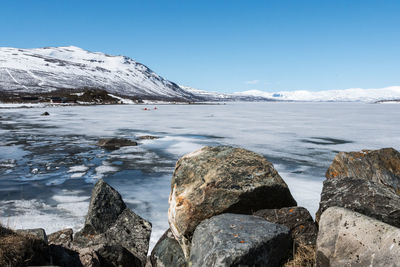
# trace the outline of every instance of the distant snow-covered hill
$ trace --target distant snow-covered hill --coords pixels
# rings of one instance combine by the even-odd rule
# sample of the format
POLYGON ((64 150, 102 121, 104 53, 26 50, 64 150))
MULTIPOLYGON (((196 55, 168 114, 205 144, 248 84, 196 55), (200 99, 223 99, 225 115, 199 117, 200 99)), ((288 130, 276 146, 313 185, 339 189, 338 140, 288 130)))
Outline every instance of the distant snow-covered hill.
POLYGON ((104 89, 108 92, 116 95, 129 96, 146 99, 160 99, 164 100, 179 99, 191 101, 201 99, 172 82, 161 77, 144 65, 130 58, 122 56, 112 56, 98 52, 90 52, 74 46, 68 47, 54 47, 31 49, 21 49, 4 47, 0 48, 0 91, 4 92, 41 93, 46 93, 57 90, 64 89, 78 90, 85 87, 104 89))
POLYGON ((258 97, 283 101, 309 101, 332 102, 375 102, 385 100, 393 100, 400 99, 400 86, 393 86, 389 87, 376 89, 366 89, 356 88, 340 90, 334 90, 318 91, 314 92, 310 91, 286 91, 273 93, 255 90, 233 93, 237 96, 247 96, 258 97))

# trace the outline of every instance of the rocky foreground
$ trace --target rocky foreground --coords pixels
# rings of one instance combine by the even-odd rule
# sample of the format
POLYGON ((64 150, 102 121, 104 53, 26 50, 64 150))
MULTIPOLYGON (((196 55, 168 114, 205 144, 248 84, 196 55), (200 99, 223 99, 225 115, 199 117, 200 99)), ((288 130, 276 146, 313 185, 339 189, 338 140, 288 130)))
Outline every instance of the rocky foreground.
POLYGON ((286 184, 270 162, 260 155, 244 149, 223 146, 203 148, 184 156, 178 161, 172 178, 168 217, 170 227, 161 238, 148 256, 149 242, 152 225, 128 208, 118 192, 102 180, 98 181, 93 190, 84 228, 75 234, 69 228, 47 235, 43 229, 18 230, 14 231, 0 227, 0 266, 144 266, 148 267, 175 266, 370 266, 400 266, 400 152, 390 148, 372 151, 365 150, 360 152, 338 153, 328 170, 321 195, 320 207, 314 220, 306 209, 297 205, 286 184))

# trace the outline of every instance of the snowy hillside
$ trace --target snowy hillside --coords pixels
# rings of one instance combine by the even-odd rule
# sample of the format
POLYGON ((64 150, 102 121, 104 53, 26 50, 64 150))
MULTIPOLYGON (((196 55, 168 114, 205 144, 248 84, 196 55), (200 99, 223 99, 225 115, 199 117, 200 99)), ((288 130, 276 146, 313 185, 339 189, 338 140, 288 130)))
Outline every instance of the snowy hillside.
POLYGON ((197 97, 202 99, 205 101, 221 101, 219 102, 228 101, 277 101, 269 97, 260 96, 248 94, 235 93, 227 94, 229 93, 224 93, 212 92, 201 90, 186 86, 180 85, 181 88, 197 97))
POLYGON ((144 65, 124 56, 111 56, 103 53, 87 51, 77 47, 55 47, 31 49, 0 48, 0 91, 5 92, 43 93, 61 89, 79 89, 87 87, 104 89, 108 92, 122 96, 131 96, 154 99, 173 99, 196 100, 195 96, 184 90, 174 83, 162 78, 144 65))
POLYGON ((237 96, 247 96, 260 97, 278 100, 287 101, 315 101, 350 102, 374 102, 384 100, 391 100, 400 99, 400 86, 394 86, 390 87, 376 89, 366 89, 356 88, 341 90, 332 90, 312 92, 313 91, 288 91, 272 93, 270 92, 265 92, 256 90, 234 93, 237 96))
MULTIPOLYGON (((52 92, 65 92, 70 95, 81 94, 83 88, 92 88, 104 90, 103 101, 111 102, 116 99, 124 103, 134 103, 129 98, 147 100, 183 101, 355 101, 370 102, 400 99, 400 86, 396 86, 379 89, 359 89, 335 90, 314 92, 308 91, 288 91, 273 93, 254 90, 228 94, 204 91, 185 86, 180 86, 161 77, 144 65, 124 56, 113 56, 98 52, 90 52, 74 46, 67 47, 52 47, 32 49, 24 49, 0 47, 0 101, 10 99, 9 95, 22 94, 47 94, 47 97, 54 97, 52 92)), ((100 92, 92 92, 94 99, 100 92)), ((62 95, 63 100, 66 95, 62 95)))

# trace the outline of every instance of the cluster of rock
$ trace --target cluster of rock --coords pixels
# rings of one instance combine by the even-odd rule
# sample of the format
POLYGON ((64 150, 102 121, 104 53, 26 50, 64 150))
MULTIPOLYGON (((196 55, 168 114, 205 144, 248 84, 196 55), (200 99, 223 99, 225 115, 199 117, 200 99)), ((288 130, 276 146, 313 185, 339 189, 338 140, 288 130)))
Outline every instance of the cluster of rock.
POLYGON ((112 266, 145 266, 147 259, 147 254, 149 246, 149 241, 152 227, 150 222, 145 220, 126 207, 126 205, 118 192, 102 180, 99 180, 94 187, 85 224, 82 230, 74 234, 72 229, 66 229, 50 234, 48 237, 43 229, 17 230, 16 233, 25 236, 30 239, 35 239, 40 240, 45 248, 38 252, 40 261, 31 262, 28 260, 25 264, 65 266, 85 266, 89 267, 112 266))
POLYGON ((320 206, 316 216, 319 227, 316 256, 317 266, 400 266, 400 197, 399 193, 400 173, 400 153, 392 148, 385 148, 377 151, 365 150, 360 152, 338 153, 327 171, 321 195, 320 206))
POLYGON ((127 208, 118 192, 101 180, 94 187, 84 228, 74 235, 70 228, 52 234, 47 237, 43 230, 30 230, 19 233, 34 236, 48 247, 44 257, 33 257, 45 261, 34 264, 51 264, 61 266, 144 266, 149 267, 180 266, 368 266, 398 266, 400 262, 400 204, 399 188, 400 176, 400 153, 393 149, 383 149, 375 151, 340 153, 336 156, 326 175, 327 179, 324 183, 320 205, 315 222, 308 211, 302 207, 298 207, 286 184, 270 162, 260 155, 244 149, 223 146, 215 147, 206 147, 186 155, 177 162, 172 179, 168 214, 169 228, 157 243, 148 257, 151 224, 127 208), (307 250, 308 259, 296 255, 307 250))
POLYGON ((182 157, 177 163, 171 185, 169 216, 170 229, 164 234, 151 253, 150 260, 152 266, 345 266, 400 266, 400 228, 400 201, 399 191, 400 173, 400 152, 390 148, 373 151, 338 153, 326 174, 327 179, 324 183, 320 205, 315 222, 305 208, 297 206, 287 186, 271 164, 259 155, 243 149, 228 147, 206 147, 182 157), (301 255, 306 251, 309 255, 301 255))

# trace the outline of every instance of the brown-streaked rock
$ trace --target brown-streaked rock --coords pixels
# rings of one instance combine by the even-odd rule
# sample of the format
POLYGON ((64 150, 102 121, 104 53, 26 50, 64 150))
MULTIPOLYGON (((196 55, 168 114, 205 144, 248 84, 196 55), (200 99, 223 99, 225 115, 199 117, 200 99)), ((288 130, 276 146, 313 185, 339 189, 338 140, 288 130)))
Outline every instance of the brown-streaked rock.
POLYGON ((270 162, 260 155, 244 149, 224 146, 206 147, 186 155, 179 159, 176 165, 171 184, 171 193, 169 199, 169 208, 168 217, 170 228, 183 250, 186 258, 189 254, 191 237, 197 225, 203 220, 222 213, 231 213, 250 214, 261 209, 269 209, 296 206, 296 202, 293 198, 286 184, 270 162))
POLYGON ((379 183, 394 189, 398 193, 400 193, 400 152, 392 148, 384 148, 377 150, 363 150, 359 152, 339 152, 335 157, 332 163, 326 173, 326 178, 330 179, 333 178, 339 178, 354 177, 368 180, 379 183))

